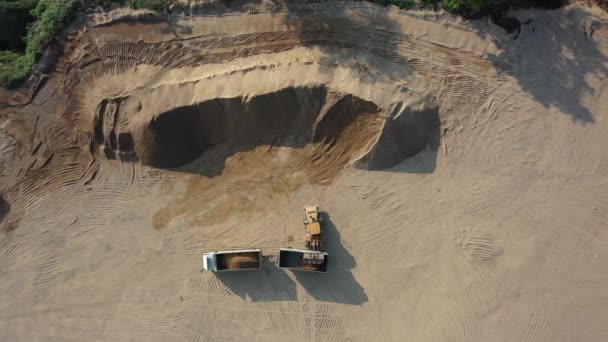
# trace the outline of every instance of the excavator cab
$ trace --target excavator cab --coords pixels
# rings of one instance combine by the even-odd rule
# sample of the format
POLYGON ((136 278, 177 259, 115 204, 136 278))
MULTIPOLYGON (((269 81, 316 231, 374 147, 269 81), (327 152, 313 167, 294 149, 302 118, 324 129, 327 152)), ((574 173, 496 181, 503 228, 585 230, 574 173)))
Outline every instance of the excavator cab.
POLYGON ((304 216, 304 224, 307 225, 311 223, 324 221, 322 216, 319 212, 319 207, 317 206, 312 206, 310 207, 305 207, 304 210, 305 211, 304 216))

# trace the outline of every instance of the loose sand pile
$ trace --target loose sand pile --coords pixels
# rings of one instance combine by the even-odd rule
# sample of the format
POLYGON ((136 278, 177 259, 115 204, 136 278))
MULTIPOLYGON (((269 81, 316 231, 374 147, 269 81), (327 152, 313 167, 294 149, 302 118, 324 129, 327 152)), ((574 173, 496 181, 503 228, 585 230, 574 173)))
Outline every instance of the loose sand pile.
POLYGON ((239 253, 235 255, 231 255, 228 259, 225 255, 218 255, 218 268, 223 269, 240 269, 242 268, 247 269, 256 268, 260 267, 260 263, 258 258, 259 254, 256 252, 252 253, 239 253))
POLYGON ((467 21, 436 12, 404 12, 363 2, 232 2, 229 7, 219 2, 200 3, 169 19, 139 20, 126 10, 95 14, 62 40, 54 69, 15 92, 0 92, 0 330, 5 340, 178 341, 599 341, 608 339, 608 151, 608 25, 602 12, 574 5, 555 11, 521 11, 513 14, 523 23, 517 39, 487 21, 467 21), (200 272, 202 251, 261 247, 267 256, 286 246, 303 247, 302 205, 319 204, 327 213, 325 246, 330 260, 327 274, 289 273, 264 263, 263 270, 219 275, 200 272))

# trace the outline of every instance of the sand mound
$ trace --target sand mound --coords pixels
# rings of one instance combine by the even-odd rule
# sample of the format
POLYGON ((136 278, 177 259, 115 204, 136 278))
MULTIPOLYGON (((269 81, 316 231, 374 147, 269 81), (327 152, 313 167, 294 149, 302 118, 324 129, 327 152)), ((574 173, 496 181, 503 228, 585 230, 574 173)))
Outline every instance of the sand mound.
POLYGON ((229 269, 247 269, 259 267, 259 262, 257 258, 251 256, 243 255, 239 255, 241 256, 236 256, 231 258, 226 262, 228 270, 229 269))
POLYGON ((417 154, 430 146, 432 150, 437 151, 440 135, 440 125, 439 110, 437 106, 432 104, 428 104, 413 106, 405 106, 399 103, 386 121, 381 136, 370 153, 366 156, 360 165, 361 168, 372 170, 380 170, 393 167, 402 161, 417 154))

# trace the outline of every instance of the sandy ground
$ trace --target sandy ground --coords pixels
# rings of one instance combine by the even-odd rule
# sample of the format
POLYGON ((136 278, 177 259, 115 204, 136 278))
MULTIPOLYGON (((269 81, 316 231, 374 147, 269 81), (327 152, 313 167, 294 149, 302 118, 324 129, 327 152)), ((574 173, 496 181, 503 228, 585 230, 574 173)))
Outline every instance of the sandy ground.
POLYGON ((93 16, 64 41, 56 68, 38 83, 13 93, 3 92, 0 110, 0 336, 8 341, 608 341, 608 55, 608 23, 599 11, 572 5, 557 11, 526 10, 515 13, 524 24, 517 39, 486 21, 465 22, 444 14, 389 10, 359 1, 308 5, 234 4, 229 8, 207 5, 168 21, 123 21, 121 11, 93 16), (303 247, 302 206, 318 203, 329 215, 325 248, 331 256, 327 275, 284 272, 266 263, 262 271, 219 275, 201 271, 203 251, 237 248, 262 248, 267 256, 284 246, 303 247))

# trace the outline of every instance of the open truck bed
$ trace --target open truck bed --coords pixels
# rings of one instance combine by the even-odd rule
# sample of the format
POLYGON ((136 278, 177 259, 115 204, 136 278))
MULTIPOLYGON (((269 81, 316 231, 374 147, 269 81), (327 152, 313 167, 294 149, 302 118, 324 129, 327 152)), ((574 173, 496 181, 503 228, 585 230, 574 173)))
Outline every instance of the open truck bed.
POLYGON ((214 271, 228 271, 251 270, 261 269, 262 258, 261 249, 253 249, 251 250, 219 251, 204 253, 203 262, 204 269, 214 271))
POLYGON ((275 265, 280 268, 285 268, 300 271, 327 272, 328 256, 326 252, 285 248, 280 248, 278 258, 275 265))

